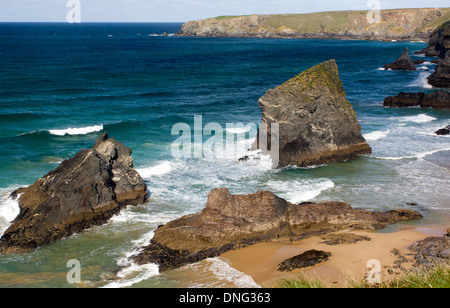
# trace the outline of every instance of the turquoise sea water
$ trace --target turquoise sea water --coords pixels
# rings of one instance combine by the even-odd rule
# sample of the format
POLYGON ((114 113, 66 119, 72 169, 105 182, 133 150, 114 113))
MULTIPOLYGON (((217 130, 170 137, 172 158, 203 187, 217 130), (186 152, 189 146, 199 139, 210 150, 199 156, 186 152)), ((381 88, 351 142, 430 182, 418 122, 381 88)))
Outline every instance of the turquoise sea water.
MULTIPOLYGON (((135 166, 149 185, 151 200, 143 206, 128 209, 104 226, 95 228, 27 254, 0 257, 0 287, 30 286, 47 287, 70 287, 66 279, 68 259, 81 261, 83 287, 104 287, 255 286, 251 279, 234 270, 218 258, 160 275, 155 265, 139 266, 126 263, 126 257, 136 252, 135 248, 149 242, 157 226, 186 214, 197 212, 205 206, 208 192, 217 187, 227 187, 235 194, 246 194, 267 189, 292 202, 333 200, 348 202, 355 207, 382 210, 401 208, 419 209, 425 218, 420 224, 438 224, 448 222, 450 215, 449 170, 423 159, 430 154, 450 149, 449 136, 434 136, 434 131, 449 124, 450 111, 412 109, 385 109, 382 105, 384 97, 402 92, 432 91, 426 83, 426 78, 435 67, 427 61, 412 73, 379 70, 384 64, 392 62, 409 46, 410 54, 425 47, 426 43, 402 42, 236 38, 195 38, 160 35, 176 33, 182 24, 0 24, 0 235, 17 213, 17 204, 7 197, 14 189, 31 184, 81 149, 90 148, 103 131, 133 149, 135 166), (256 101, 267 91, 314 65, 332 58, 336 59, 347 96, 357 112, 365 137, 374 150, 373 154, 353 161, 306 169, 288 168, 273 170, 268 159, 238 163, 238 155, 212 159, 175 159, 171 153, 171 145, 177 137, 170 132, 176 123, 187 123, 194 129, 194 116, 202 116, 203 126, 214 121, 224 127, 228 123, 259 123, 262 114, 256 101), (415 208, 405 203, 418 203, 415 208), (116 273, 121 265, 128 266, 116 273)), ((245 130, 228 130, 227 135, 237 132, 249 137, 245 130)))

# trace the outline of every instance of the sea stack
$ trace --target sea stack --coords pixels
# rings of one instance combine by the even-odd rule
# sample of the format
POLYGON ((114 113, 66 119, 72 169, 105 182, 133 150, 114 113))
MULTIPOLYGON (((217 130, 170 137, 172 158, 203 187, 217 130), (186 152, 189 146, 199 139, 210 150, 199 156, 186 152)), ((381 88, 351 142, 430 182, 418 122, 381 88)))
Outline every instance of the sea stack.
POLYGON ((41 178, 34 184, 26 188, 19 189, 12 194, 13 198, 17 199, 20 207, 20 213, 5 232, 0 241, 0 252, 4 254, 29 252, 43 245, 48 244, 82 231, 93 226, 104 224, 114 215, 128 205, 139 205, 145 202, 148 194, 146 185, 138 173, 133 168, 132 150, 113 139, 109 139, 106 131, 96 142, 92 149, 81 150, 72 158, 65 161, 57 168, 41 178))
MULTIPOLYGON (((267 125, 267 144, 271 145, 271 137, 277 138, 271 128, 273 123, 279 123, 279 148, 278 167, 293 165, 304 167, 354 159, 361 155, 371 153, 371 148, 361 134, 361 127, 358 122, 356 113, 347 99, 335 60, 329 60, 305 71, 274 89, 268 91, 258 102, 262 112, 262 123, 267 125)), ((265 152, 264 146, 257 142, 255 146, 265 152)))
POLYGON ((409 51, 407 47, 399 58, 393 63, 387 64, 384 66, 385 70, 391 69, 392 70, 409 70, 413 71, 417 69, 416 68, 415 64, 411 59, 409 55, 409 51))

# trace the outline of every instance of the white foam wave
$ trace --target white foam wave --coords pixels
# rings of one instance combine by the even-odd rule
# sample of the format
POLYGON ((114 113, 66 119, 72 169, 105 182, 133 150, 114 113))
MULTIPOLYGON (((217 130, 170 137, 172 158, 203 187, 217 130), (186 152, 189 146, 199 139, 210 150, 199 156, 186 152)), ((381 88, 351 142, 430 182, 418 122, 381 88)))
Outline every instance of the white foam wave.
POLYGON ((431 72, 421 72, 418 77, 412 84, 408 85, 408 87, 416 87, 428 89, 432 89, 433 88, 428 82, 428 78, 431 74, 431 72))
POLYGON ((251 125, 246 125, 248 126, 236 127, 229 127, 225 129, 226 131, 227 132, 233 134, 242 134, 250 132, 253 128, 251 125))
POLYGON ((113 289, 130 287, 148 279, 159 275, 159 269, 158 265, 154 264, 137 265, 133 263, 127 267, 119 271, 117 275, 120 280, 109 283, 101 288, 115 288, 113 289))
POLYGON ((102 126, 104 125, 95 125, 97 126, 92 126, 75 128, 71 128, 56 130, 49 130, 49 133, 53 135, 59 136, 72 135, 85 135, 90 133, 102 131, 104 127, 102 126))
POLYGON ((226 262, 218 258, 210 258, 205 260, 205 262, 209 263, 207 267, 208 271, 212 272, 214 276, 223 281, 231 282, 239 288, 261 288, 253 279, 253 278, 237 270, 232 267, 226 262))
MULTIPOLYGON (((157 264, 150 263, 150 264, 139 265, 129 260, 130 256, 138 254, 142 250, 141 248, 149 245, 151 240, 154 236, 154 231, 150 231, 137 240, 131 242, 134 247, 138 247, 131 251, 125 252, 124 257, 118 260, 117 265, 121 267, 121 269, 117 274, 117 280, 102 287, 103 288, 124 288, 132 286, 148 279, 159 275, 159 268, 157 264)), ((112 220, 115 222, 121 222, 128 221, 131 217, 128 215, 124 215, 121 219, 116 217, 112 220)))
POLYGON ((366 140, 369 141, 375 141, 384 138, 389 135, 390 131, 388 130, 386 131, 376 131, 369 133, 363 135, 366 140))
POLYGON ((2 236, 4 232, 8 229, 11 223, 20 213, 20 208, 17 200, 12 199, 7 195, 3 195, 5 196, 0 197, 0 237, 2 236))
POLYGON ((173 171, 179 164, 180 163, 176 163, 169 161, 164 161, 157 165, 145 168, 137 169, 137 171, 141 176, 142 178, 147 179, 156 176, 161 176, 169 173, 173 171))
POLYGON ((290 202, 295 204, 311 200, 319 196, 323 192, 330 189, 334 188, 335 184, 331 180, 325 179, 327 180, 320 180, 286 181, 269 181, 267 184, 271 191, 290 202))
POLYGON ((436 120, 437 120, 437 118, 424 114, 420 114, 418 115, 413 116, 397 117, 393 117, 389 119, 393 120, 397 120, 401 122, 406 122, 425 123, 430 122, 436 120))
POLYGON ((424 152, 420 152, 412 155, 403 156, 395 157, 373 157, 377 159, 390 160, 395 160, 414 159, 420 159, 433 154, 443 151, 449 151, 450 149, 450 148, 445 148, 443 149, 433 150, 424 152))

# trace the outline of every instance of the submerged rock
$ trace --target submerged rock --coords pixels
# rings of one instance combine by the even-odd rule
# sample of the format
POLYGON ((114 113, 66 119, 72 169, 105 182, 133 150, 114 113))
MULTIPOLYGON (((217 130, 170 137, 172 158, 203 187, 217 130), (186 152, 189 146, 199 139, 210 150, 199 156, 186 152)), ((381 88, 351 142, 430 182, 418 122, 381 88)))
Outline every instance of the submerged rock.
POLYGON ((385 70, 391 69, 392 70, 409 70, 413 71, 417 69, 416 68, 415 64, 411 59, 409 55, 409 51, 407 47, 399 58, 393 63, 387 64, 384 66, 385 70))
POLYGON ((446 127, 447 128, 439 129, 439 130, 435 132, 437 135, 449 135, 450 133, 450 125, 446 127))
POLYGON ((20 207, 20 213, 0 240, 0 250, 2 254, 28 252, 41 246, 61 239, 94 226, 104 224, 114 215, 128 205, 136 205, 143 204, 147 198, 147 187, 140 176, 133 168, 132 150, 113 139, 109 139, 106 131, 96 142, 92 149, 82 150, 72 158, 65 161, 58 167, 29 187, 19 189, 13 193, 13 197, 18 199, 20 207))
POLYGON ((310 250, 292 258, 286 260, 279 264, 278 271, 285 272, 289 272, 298 269, 315 266, 316 265, 328 261, 331 256, 331 253, 322 251, 314 250, 310 250))
POLYGON ((161 271, 172 269, 207 258, 219 256, 224 252, 252 245, 257 243, 271 241, 279 239, 293 241, 345 229, 376 229, 399 221, 417 219, 422 218, 419 213, 409 210, 397 210, 386 212, 376 212, 354 209, 350 205, 339 202, 328 202, 320 204, 309 204, 297 205, 290 203, 268 191, 263 191, 248 195, 231 195, 227 188, 215 189, 209 193, 206 207, 201 212, 183 217, 173 221, 157 229, 150 245, 142 248, 140 253, 129 259, 138 264, 155 263, 159 265, 161 271))
POLYGON ((450 110, 450 92, 441 90, 440 91, 436 91, 426 94, 422 92, 414 93, 406 93, 402 92, 396 96, 386 97, 384 101, 384 106, 392 108, 409 107, 433 108, 435 109, 450 110))
POLYGON ((336 246, 334 245, 349 244, 354 244, 361 241, 371 241, 371 238, 367 236, 363 236, 357 235, 350 233, 344 233, 340 234, 330 234, 322 237, 323 241, 325 242, 320 242, 327 245, 336 246))
POLYGON ((267 124, 267 144, 269 148, 265 148, 258 139, 256 143, 256 148, 277 157, 278 167, 293 165, 303 167, 353 159, 363 154, 371 154, 371 149, 362 135, 355 111, 346 98, 346 94, 339 76, 335 60, 330 60, 307 70, 296 77, 269 91, 259 99, 259 105, 262 111, 262 124, 267 124), (278 138, 279 144, 279 152, 274 154, 272 148, 272 138, 278 138), (272 124, 279 124, 279 136, 272 128, 272 124))

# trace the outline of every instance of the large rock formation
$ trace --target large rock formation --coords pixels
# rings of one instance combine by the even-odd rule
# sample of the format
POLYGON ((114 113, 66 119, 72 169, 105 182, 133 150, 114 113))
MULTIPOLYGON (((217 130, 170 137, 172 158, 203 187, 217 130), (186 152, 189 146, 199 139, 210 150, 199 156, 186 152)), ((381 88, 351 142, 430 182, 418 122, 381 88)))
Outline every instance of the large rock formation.
POLYGON ((437 37, 437 41, 435 44, 435 49, 438 53, 438 64, 434 73, 428 77, 428 83, 434 87, 441 88, 450 88, 450 21, 443 25, 436 31, 437 37))
POLYGON ((217 256, 227 251, 240 248, 261 242, 276 240, 285 240, 292 241, 304 239, 313 236, 345 229, 370 229, 381 228, 389 224, 404 220, 418 219, 422 216, 415 211, 407 210, 395 210, 387 212, 376 212, 354 209, 348 204, 337 202, 330 202, 319 204, 304 204, 296 205, 288 202, 267 191, 259 192, 249 195, 231 195, 228 189, 222 188, 209 192, 206 208, 197 214, 189 215, 173 221, 157 229, 150 245, 142 248, 139 254, 132 256, 131 260, 138 264, 155 263, 159 265, 161 271, 172 269, 208 258, 217 256))
POLYGON ((106 132, 95 142, 94 148, 80 151, 72 158, 65 161, 56 169, 50 172, 31 186, 17 190, 12 195, 19 200, 20 214, 6 231, 0 241, 0 252, 4 254, 27 252, 46 244, 56 241, 96 225, 104 224, 114 215, 128 205, 136 205, 143 204, 147 198, 147 187, 140 176, 133 168, 132 150, 113 139, 109 139, 106 132))
POLYGON ((407 107, 411 107, 432 108, 437 109, 450 110, 450 92, 446 91, 435 91, 428 94, 422 92, 414 93, 407 93, 401 92, 399 95, 391 97, 391 96, 385 98, 384 102, 384 106, 392 108, 407 107))
MULTIPOLYGON (((262 111, 262 123, 267 124, 267 145, 272 145, 272 137, 277 138, 272 132, 272 123, 279 123, 279 149, 278 166, 296 165, 302 167, 352 159, 364 154, 370 154, 371 150, 361 133, 361 127, 358 122, 356 113, 346 98, 346 94, 339 76, 335 60, 330 60, 305 71, 297 76, 272 90, 267 91, 265 95, 259 99, 259 105, 262 111)), ((265 151, 264 146, 257 142, 256 147, 265 151)))
POLYGON ((409 55, 409 51, 407 46, 404 51, 400 57, 393 63, 387 64, 384 66, 385 70, 389 70, 387 69, 394 70, 416 70, 416 68, 415 64, 411 59, 409 55))
POLYGON ((368 11, 333 11, 305 14, 260 15, 238 16, 223 16, 201 20, 191 21, 184 24, 178 35, 191 36, 251 37, 314 38, 363 39, 368 40, 426 40, 436 27, 446 21, 450 8, 423 8, 416 9, 381 10, 380 15, 380 22, 373 20, 374 14, 368 11))

